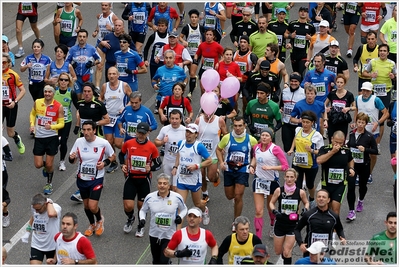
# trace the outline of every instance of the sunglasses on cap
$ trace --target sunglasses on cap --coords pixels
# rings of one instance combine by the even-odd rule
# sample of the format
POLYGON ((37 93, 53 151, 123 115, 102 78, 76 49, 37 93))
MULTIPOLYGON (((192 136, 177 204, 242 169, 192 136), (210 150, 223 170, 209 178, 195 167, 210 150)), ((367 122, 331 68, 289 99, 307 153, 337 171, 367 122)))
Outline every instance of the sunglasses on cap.
POLYGON ((308 8, 306 7, 301 7, 300 6, 299 11, 303 11, 308 12, 308 8))

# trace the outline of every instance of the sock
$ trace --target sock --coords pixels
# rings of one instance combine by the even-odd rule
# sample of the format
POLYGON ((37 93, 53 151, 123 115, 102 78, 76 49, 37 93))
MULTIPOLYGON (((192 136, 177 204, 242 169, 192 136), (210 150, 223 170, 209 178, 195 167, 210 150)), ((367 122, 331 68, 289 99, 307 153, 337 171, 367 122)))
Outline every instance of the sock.
POLYGON ((254 218, 254 222, 256 233, 257 236, 261 239, 262 239, 263 223, 263 218, 254 218))
POLYGON ((291 265, 292 263, 292 257, 287 258, 282 255, 283 263, 285 265, 291 265))
POLYGON ((133 220, 134 218, 134 210, 133 210, 129 212, 125 211, 126 216, 127 214, 128 220, 133 220))
POLYGON ((7 211, 8 212, 3 212, 3 216, 8 216, 9 212, 7 211))
POLYGON ((204 191, 201 193, 204 195, 208 195, 208 190, 204 191))
POLYGON ((98 210, 99 211, 95 214, 94 214, 96 218, 96 221, 101 221, 102 220, 101 216, 101 212, 99 207, 98 210))
POLYGON ((50 184, 52 183, 53 176, 53 172, 49 173, 48 171, 47 173, 47 183, 50 184))
POLYGON ((95 222, 93 214, 90 210, 91 209, 84 209, 86 215, 89 220, 90 225, 91 224, 95 224, 95 222))
POLYGON ((189 85, 189 89, 191 94, 194 90, 196 85, 196 77, 192 78, 190 78, 189 85))
POLYGON ((18 144, 20 141, 20 139, 18 134, 15 130, 13 138, 16 144, 18 144))
POLYGON ((313 201, 315 199, 309 196, 309 202, 313 201))
POLYGON ((270 225, 273 226, 274 226, 274 224, 276 216, 270 211, 267 213, 269 213, 270 221, 270 225))
POLYGON ((46 161, 43 161, 43 166, 41 166, 45 168, 46 166, 46 161))

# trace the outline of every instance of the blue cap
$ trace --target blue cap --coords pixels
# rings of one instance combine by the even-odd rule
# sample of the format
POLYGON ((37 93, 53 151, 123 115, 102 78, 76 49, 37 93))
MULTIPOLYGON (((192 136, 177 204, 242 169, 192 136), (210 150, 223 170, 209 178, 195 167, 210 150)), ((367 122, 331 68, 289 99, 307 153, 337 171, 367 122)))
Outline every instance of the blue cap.
POLYGON ((286 9, 282 8, 278 8, 276 14, 278 14, 282 12, 284 12, 286 14, 287 13, 286 9))
POLYGON ((7 36, 6 35, 2 35, 2 41, 5 41, 7 44, 8 42, 9 41, 7 36))

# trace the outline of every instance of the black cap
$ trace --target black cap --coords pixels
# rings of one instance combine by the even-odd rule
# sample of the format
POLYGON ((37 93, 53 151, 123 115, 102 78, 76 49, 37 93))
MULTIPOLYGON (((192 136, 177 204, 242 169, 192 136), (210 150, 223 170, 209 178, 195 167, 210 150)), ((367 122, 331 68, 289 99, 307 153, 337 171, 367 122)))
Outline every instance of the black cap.
POLYGON ((267 60, 263 60, 260 64, 260 69, 263 70, 270 70, 270 62, 267 60))
POLYGON ((145 134, 148 132, 149 132, 150 128, 149 124, 148 124, 144 122, 140 122, 137 126, 137 130, 136 131, 140 133, 145 134))
POLYGON ((190 17, 192 14, 196 14, 198 17, 200 15, 199 11, 196 9, 191 9, 188 13, 190 17))
POLYGON ((303 6, 302 5, 299 9, 299 11, 305 10, 304 11, 308 12, 308 8, 303 6))
POLYGON ((249 37, 247 35, 244 35, 240 36, 239 40, 243 39, 247 41, 249 44, 249 37))

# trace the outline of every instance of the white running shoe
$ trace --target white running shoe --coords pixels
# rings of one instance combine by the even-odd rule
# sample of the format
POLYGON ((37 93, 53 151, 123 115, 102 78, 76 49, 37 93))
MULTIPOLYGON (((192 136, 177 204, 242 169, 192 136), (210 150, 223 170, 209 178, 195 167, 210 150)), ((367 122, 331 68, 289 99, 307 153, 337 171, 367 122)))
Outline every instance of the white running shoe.
POLYGON ((59 164, 59 170, 61 171, 65 171, 66 170, 65 161, 60 161, 59 164))
POLYGON ((203 225, 208 225, 210 221, 209 210, 207 206, 205 206, 205 210, 202 215, 203 225))
POLYGON ((144 236, 145 228, 144 227, 142 228, 137 228, 135 235, 136 237, 140 237, 140 238, 144 236))
POLYGON ((3 218, 2 223, 3 228, 9 227, 10 225, 10 216, 9 214, 5 216, 3 214, 3 218))

